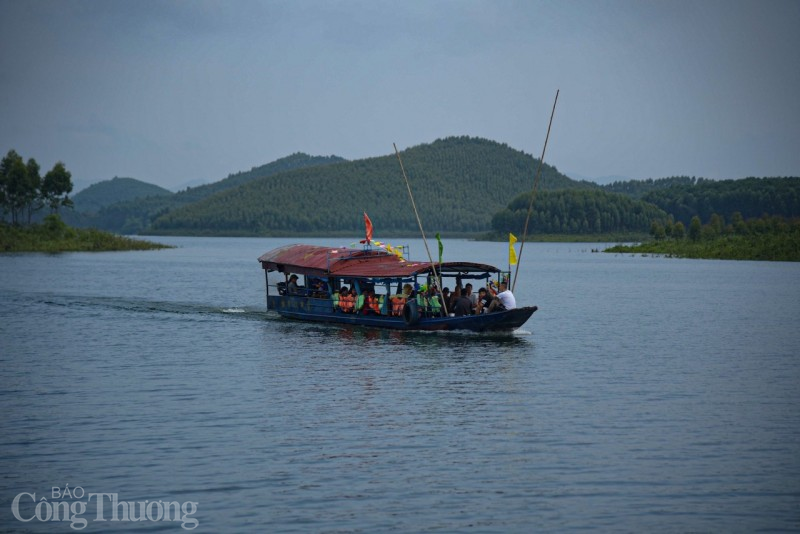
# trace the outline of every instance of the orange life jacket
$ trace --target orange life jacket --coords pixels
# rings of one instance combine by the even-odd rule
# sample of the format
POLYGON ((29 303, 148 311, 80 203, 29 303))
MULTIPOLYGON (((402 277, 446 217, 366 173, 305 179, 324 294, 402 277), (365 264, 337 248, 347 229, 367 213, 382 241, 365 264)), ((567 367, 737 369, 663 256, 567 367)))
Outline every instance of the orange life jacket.
POLYGON ((396 295, 391 298, 392 308, 391 312, 393 316, 402 316, 404 306, 406 302, 406 298, 401 295, 396 295))
POLYGON ((379 303, 378 298, 372 295, 366 297, 365 301, 364 312, 366 313, 368 309, 377 314, 380 314, 380 307, 379 303))
POLYGON ((348 294, 347 296, 340 296, 339 305, 343 312, 348 313, 352 313, 354 308, 355 299, 352 295, 348 294))

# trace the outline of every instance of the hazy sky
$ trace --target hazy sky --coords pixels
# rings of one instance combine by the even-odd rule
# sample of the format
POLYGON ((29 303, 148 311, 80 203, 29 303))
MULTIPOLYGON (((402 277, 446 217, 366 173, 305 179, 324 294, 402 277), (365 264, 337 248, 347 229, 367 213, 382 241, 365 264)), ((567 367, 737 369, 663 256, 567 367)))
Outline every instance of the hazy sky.
POLYGON ((35 157, 45 171, 61 159, 79 183, 128 176, 172 188, 192 180, 214 181, 299 151, 355 159, 393 153, 393 141, 400 149, 452 135, 480 136, 498 141, 539 157, 556 89, 560 94, 546 159, 562 171, 593 177, 615 174, 638 178, 690 175, 718 178, 800 175, 800 1, 679 1, 568 1, 301 1, 58 1, 0 0, 0 152, 15 148, 24 158, 35 157))

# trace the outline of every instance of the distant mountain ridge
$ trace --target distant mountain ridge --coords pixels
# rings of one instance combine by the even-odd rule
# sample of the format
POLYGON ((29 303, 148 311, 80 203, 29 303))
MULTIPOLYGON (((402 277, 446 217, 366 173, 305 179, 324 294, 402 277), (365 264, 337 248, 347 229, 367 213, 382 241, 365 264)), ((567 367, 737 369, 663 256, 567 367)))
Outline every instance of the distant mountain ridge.
POLYGON ((617 175, 610 175, 593 177, 570 171, 566 171, 565 174, 573 180, 591 182, 601 185, 606 185, 614 182, 627 181, 633 180, 629 177, 617 175))
POLYGON ((113 179, 95 183, 75 194, 72 198, 75 211, 94 213, 107 206, 120 202, 129 201, 147 197, 164 196, 171 196, 172 192, 162 187, 132 178, 120 177, 114 177, 113 179))
POLYGON ((125 234, 134 234, 141 233, 150 227, 151 223, 156 218, 182 206, 187 205, 226 190, 236 188, 250 181, 295 169, 347 161, 337 156, 313 156, 299 152, 267 164, 251 168, 251 170, 230 174, 224 179, 217 182, 183 190, 178 192, 132 199, 120 198, 117 202, 108 204, 95 213, 75 213, 70 222, 78 226, 93 226, 107 230, 125 234))
MULTIPOLYGON (((396 155, 383 156, 298 169, 251 181, 239 187, 226 190, 158 217, 148 231, 155 234, 278 235, 297 233, 360 233, 363 229, 363 212, 369 213, 378 234, 409 234, 417 231, 417 225, 396 155)), ((402 157, 422 220, 429 231, 476 233, 490 229, 492 214, 503 207, 520 192, 532 188, 538 160, 504 144, 473 137, 451 137, 403 150, 402 157)), ((596 184, 571 180, 552 166, 545 164, 542 171, 541 188, 549 189, 598 188, 596 184)))
POLYGON ((237 187, 257 179, 297 169, 325 165, 348 161, 343 158, 334 155, 328 156, 311 156, 304 153, 298 152, 267 164, 251 168, 251 170, 234 173, 222 180, 192 188, 188 188, 175 194, 176 198, 183 204, 194 202, 208 197, 216 193, 237 187))
MULTIPOLYGON (((220 181, 171 193, 165 189, 132 179, 109 180, 104 186, 117 193, 105 193, 97 202, 79 202, 104 189, 76 195, 78 207, 87 211, 64 213, 66 221, 123 233, 191 235, 242 235, 265 236, 309 235, 362 235, 364 211, 371 217, 378 237, 416 234, 418 229, 397 158, 392 154, 351 161, 335 156, 313 156, 297 153, 250 170, 231 174, 220 181), (115 199, 131 199, 110 204, 115 199)), ((668 219, 687 223, 695 214, 705 219, 713 213, 729 220, 737 213, 746 218, 766 214, 790 218, 800 216, 800 178, 755 178, 715 181, 683 176, 658 179, 617 181, 602 186, 591 181, 570 179, 553 166, 544 163, 540 185, 541 195, 535 199, 530 234, 626 235, 631 232, 646 233, 651 222, 668 219)), ((503 143, 461 135, 411 147, 400 153, 426 230, 431 233, 501 236, 509 231, 520 232, 539 160, 503 143)))

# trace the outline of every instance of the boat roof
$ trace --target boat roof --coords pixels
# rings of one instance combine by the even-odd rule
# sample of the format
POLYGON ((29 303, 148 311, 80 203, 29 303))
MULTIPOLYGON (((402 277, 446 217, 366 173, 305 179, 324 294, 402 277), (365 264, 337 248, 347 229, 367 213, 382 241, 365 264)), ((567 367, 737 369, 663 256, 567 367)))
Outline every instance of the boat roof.
POLYGON ((403 259, 384 250, 367 248, 362 250, 343 247, 337 248, 303 244, 293 244, 277 248, 267 252, 258 258, 265 270, 311 275, 328 276, 382 278, 405 277, 431 271, 432 265, 442 274, 451 274, 477 272, 501 272, 492 265, 468 262, 415 262, 403 259))

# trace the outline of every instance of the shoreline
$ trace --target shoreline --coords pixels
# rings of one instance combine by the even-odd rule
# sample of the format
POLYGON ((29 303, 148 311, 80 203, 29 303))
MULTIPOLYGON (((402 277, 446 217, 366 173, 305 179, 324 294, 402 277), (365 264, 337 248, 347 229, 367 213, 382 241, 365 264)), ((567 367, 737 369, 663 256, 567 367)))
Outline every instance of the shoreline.
POLYGON ((151 250, 174 248, 173 246, 119 235, 95 229, 74 228, 67 225, 57 215, 47 217, 43 223, 26 226, 15 226, 0 222, 0 253, 43 253, 151 250))

